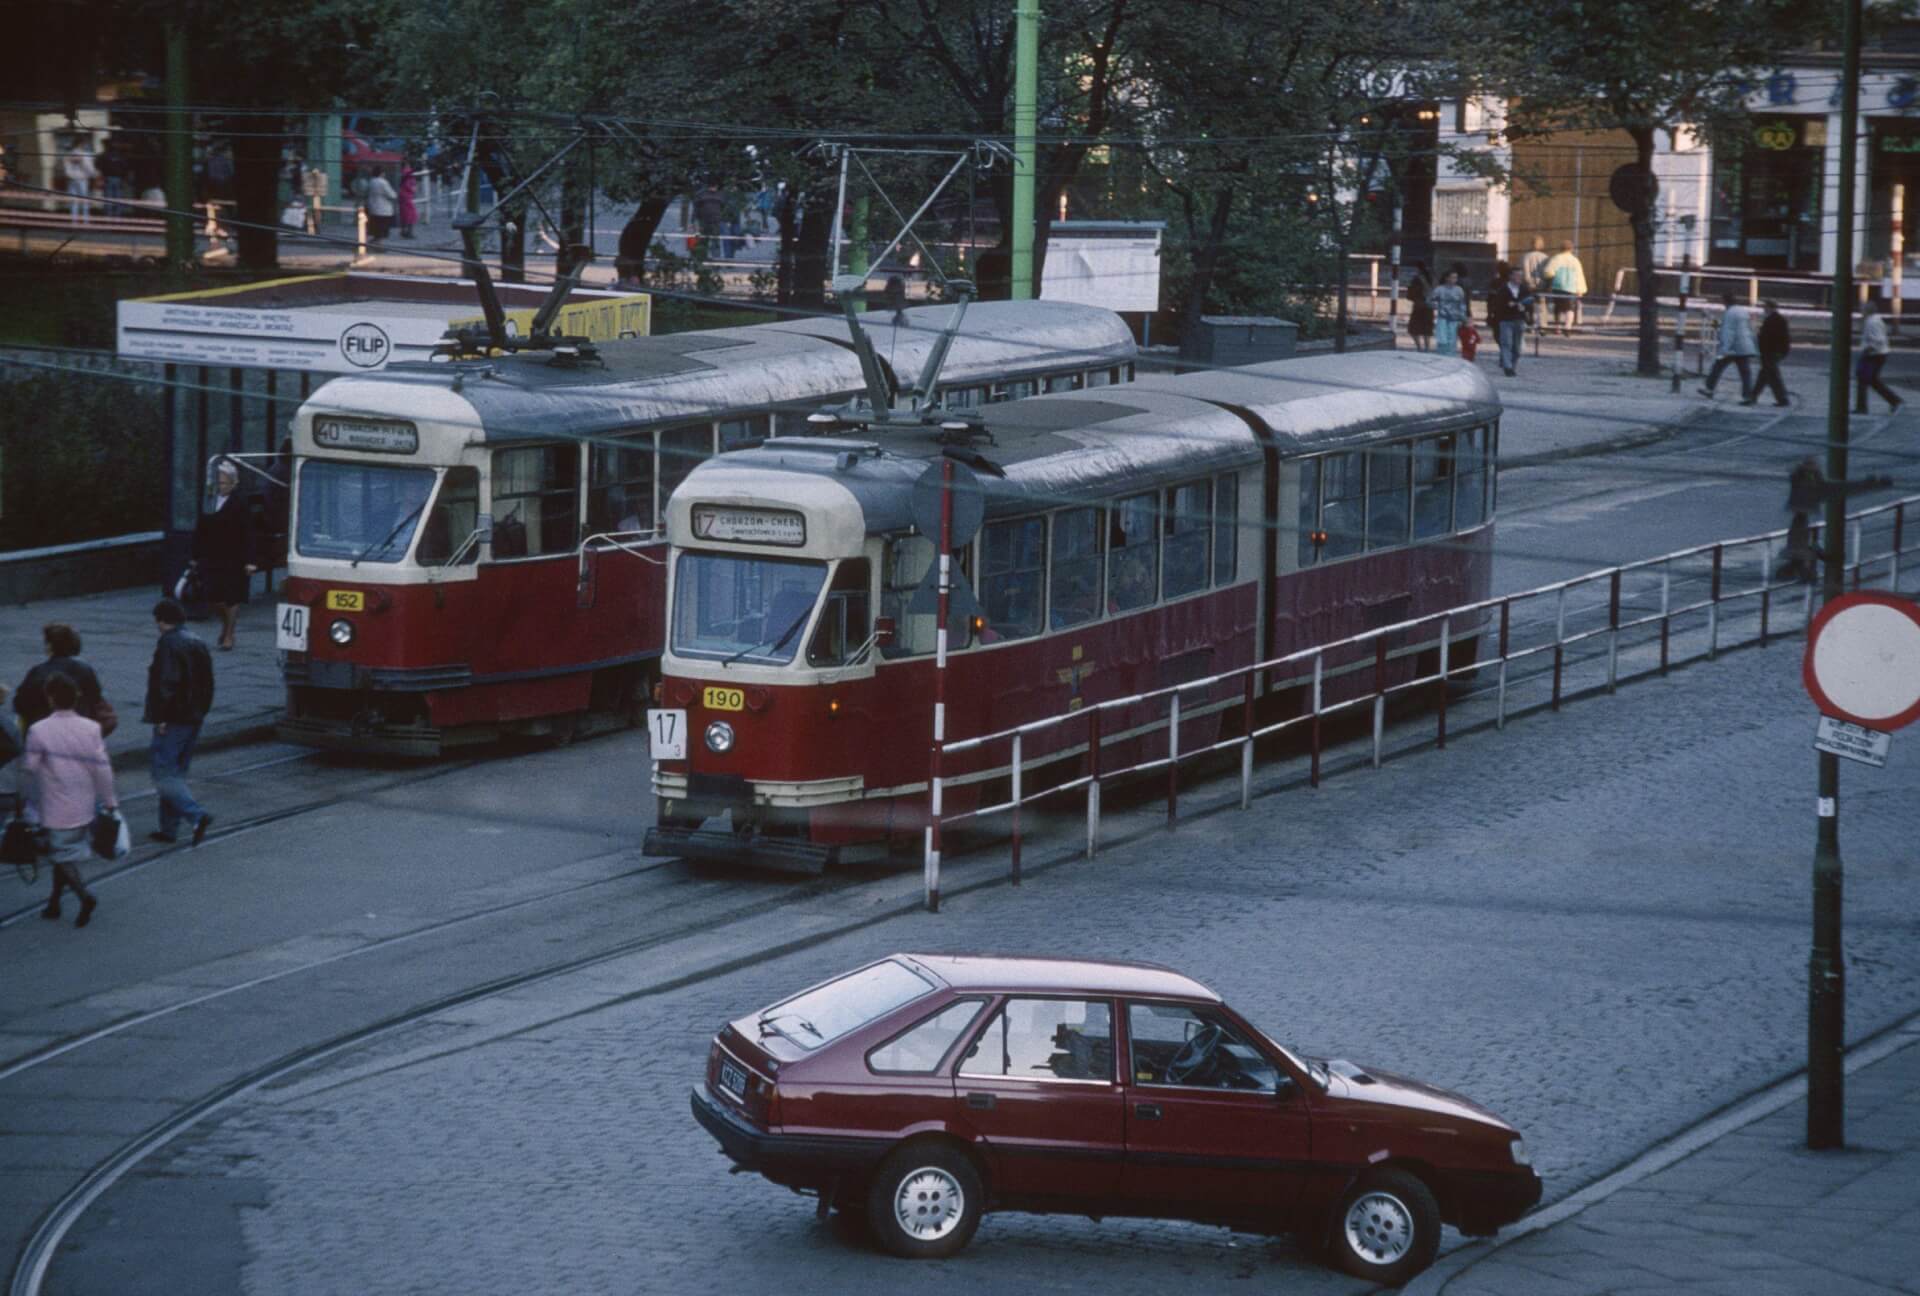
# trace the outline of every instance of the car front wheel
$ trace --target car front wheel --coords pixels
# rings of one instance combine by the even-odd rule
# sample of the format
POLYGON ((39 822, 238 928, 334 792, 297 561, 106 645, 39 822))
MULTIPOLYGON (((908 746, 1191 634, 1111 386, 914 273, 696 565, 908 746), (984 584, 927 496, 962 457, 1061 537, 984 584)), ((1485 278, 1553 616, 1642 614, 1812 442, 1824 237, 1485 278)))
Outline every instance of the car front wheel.
POLYGON ((898 1150, 885 1160, 872 1180, 867 1199, 867 1219, 874 1238, 884 1250, 906 1258, 943 1258, 959 1252, 973 1236, 981 1217, 984 1194, 980 1178, 969 1159, 956 1149, 934 1145, 922 1145, 898 1150))
POLYGON ((1441 1214, 1432 1193, 1419 1178, 1405 1171, 1388 1169, 1367 1175, 1346 1194, 1334 1219, 1330 1240, 1332 1255, 1338 1267, 1355 1276, 1386 1286, 1399 1286, 1431 1264, 1438 1250, 1441 1214))

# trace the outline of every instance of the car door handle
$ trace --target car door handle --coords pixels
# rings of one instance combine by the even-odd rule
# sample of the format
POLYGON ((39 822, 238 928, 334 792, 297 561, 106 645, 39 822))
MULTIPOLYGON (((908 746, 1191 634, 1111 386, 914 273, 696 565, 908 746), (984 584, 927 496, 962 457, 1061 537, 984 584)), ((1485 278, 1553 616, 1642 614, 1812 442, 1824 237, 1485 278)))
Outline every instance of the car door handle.
POLYGON ((1159 1120, 1162 1115, 1162 1109, 1158 1103, 1136 1103, 1135 1112, 1136 1117, 1146 1120, 1159 1120))
POLYGON ((994 1110, 996 1103, 995 1095, 991 1093, 973 1092, 966 1095, 968 1108, 980 1110, 994 1110))

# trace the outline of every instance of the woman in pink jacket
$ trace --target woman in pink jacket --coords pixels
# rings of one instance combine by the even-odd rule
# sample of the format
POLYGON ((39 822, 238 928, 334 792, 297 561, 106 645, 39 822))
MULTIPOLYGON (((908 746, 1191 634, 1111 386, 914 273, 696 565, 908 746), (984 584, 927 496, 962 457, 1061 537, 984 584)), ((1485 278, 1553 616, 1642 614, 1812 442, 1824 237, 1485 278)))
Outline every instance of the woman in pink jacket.
POLYGON ((117 809, 111 768, 98 723, 75 713, 79 690, 64 674, 51 673, 44 687, 53 711, 27 730, 23 760, 37 791, 40 823, 48 836, 50 861, 53 868, 52 892, 41 917, 56 921, 61 915, 60 899, 63 889, 70 889, 81 899, 75 927, 86 927, 98 902, 83 882, 78 866, 91 858, 90 829, 99 808, 117 809))
POLYGON ((416 184, 415 171, 411 165, 404 165, 401 170, 397 194, 397 218, 402 238, 414 239, 414 228, 418 221, 418 210, 416 200, 416 184))

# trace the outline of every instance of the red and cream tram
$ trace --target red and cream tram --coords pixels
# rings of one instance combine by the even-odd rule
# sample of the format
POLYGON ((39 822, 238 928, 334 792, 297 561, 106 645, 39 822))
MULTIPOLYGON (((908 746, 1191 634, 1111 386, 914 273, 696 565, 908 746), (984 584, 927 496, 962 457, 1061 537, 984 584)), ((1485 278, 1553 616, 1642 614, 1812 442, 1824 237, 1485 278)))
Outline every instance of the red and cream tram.
MULTIPOLYGON (((295 474, 286 600, 276 612, 288 699, 279 734, 310 746, 434 756, 450 745, 510 733, 570 735, 583 727, 634 721, 656 677, 662 638, 665 542, 658 522, 679 483, 712 455, 806 428, 807 415, 862 388, 862 372, 843 319, 811 317, 770 324, 604 343, 590 356, 565 348, 465 362, 396 365, 374 375, 333 379, 304 403, 293 424, 295 474)), ((974 304, 946 359, 939 392, 948 406, 984 405, 1047 391, 1086 389, 1131 379, 1135 349, 1125 325, 1109 311, 1057 303, 974 304)), ((921 307, 869 324, 883 365, 911 380, 953 314, 950 307, 921 307)))
MULTIPOLYGON (((985 438, 968 447, 1006 475, 981 475, 986 523, 955 559, 980 613, 951 627, 945 726, 951 741, 1233 669, 1489 595, 1499 400, 1475 367, 1445 357, 1388 352, 1272 363, 1020 400, 988 411, 985 438)), ((658 825, 646 839, 649 854, 788 865, 824 864, 854 849, 918 842, 925 823, 934 674, 934 619, 913 604, 935 548, 910 522, 912 484, 945 449, 933 429, 886 432, 887 441, 780 438, 697 467, 668 505, 670 613, 660 708, 653 714, 658 825)), ((947 763, 947 812, 962 811, 1008 769, 980 749, 947 763)), ((1241 686, 1182 705, 1183 747, 1240 718, 1241 686)), ((1084 752, 1058 727, 1027 747, 1027 767, 1084 752)), ((1163 718, 1107 733, 1119 745, 1165 741, 1163 718)), ((1299 681, 1263 679, 1267 709, 1299 704, 1299 681)), ((1480 626, 1456 623, 1451 661, 1469 661, 1480 626)), ((1401 645, 1391 669, 1404 679, 1432 643, 1401 645)))

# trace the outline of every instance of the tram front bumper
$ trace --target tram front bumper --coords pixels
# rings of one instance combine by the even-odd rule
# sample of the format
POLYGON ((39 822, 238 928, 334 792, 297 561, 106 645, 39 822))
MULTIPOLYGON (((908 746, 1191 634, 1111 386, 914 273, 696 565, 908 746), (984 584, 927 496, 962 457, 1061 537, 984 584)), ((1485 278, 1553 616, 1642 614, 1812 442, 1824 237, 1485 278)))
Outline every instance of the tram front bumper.
POLYGON ((834 862, 837 847, 789 838, 670 826, 649 828, 643 842, 643 854, 817 875, 834 862))

